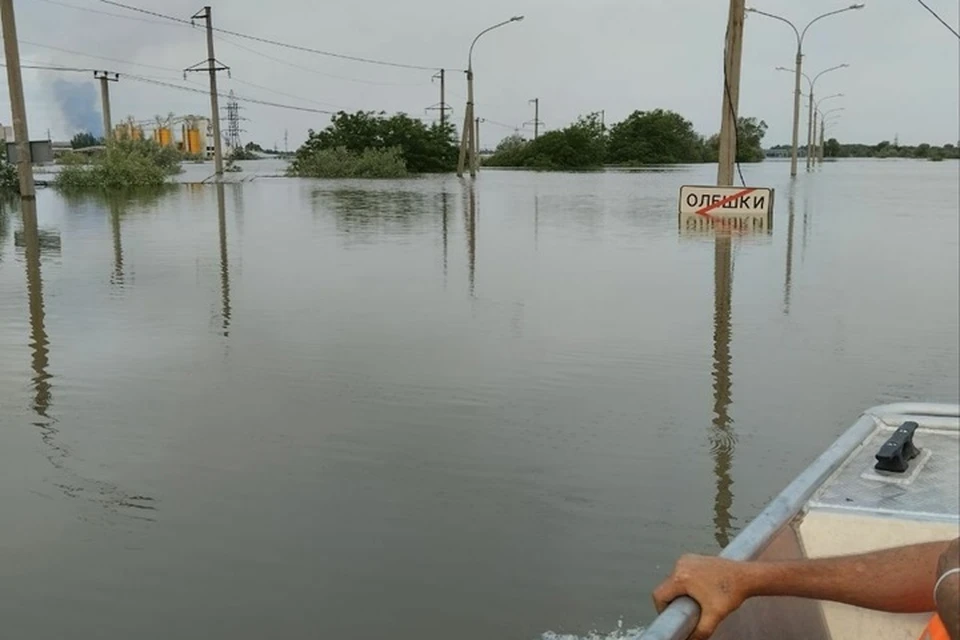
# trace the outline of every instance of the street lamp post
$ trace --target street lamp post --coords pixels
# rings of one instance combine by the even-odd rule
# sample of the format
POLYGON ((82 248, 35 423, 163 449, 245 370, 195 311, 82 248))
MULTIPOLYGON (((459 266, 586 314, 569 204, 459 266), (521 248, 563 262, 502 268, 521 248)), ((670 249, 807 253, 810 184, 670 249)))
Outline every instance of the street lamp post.
POLYGON ((844 8, 823 14, 810 21, 801 32, 791 21, 779 16, 748 7, 747 11, 778 20, 787 24, 792 28, 796 36, 797 45, 795 61, 795 80, 792 147, 791 166, 791 177, 795 177, 797 173, 797 163, 800 105, 800 80, 802 72, 802 43, 808 29, 816 22, 826 17, 852 10, 857 10, 863 8, 865 4, 854 4, 844 8))
POLYGON ((825 150, 825 128, 827 124, 832 124, 836 122, 836 119, 831 119, 828 123, 827 116, 835 112, 843 111, 844 107, 840 107, 820 113, 821 120, 820 135, 821 133, 819 156, 819 162, 822 166, 825 150))
POLYGON ((476 135, 474 131, 474 93, 472 59, 473 49, 480 37, 493 30, 515 22, 523 20, 524 16, 516 16, 487 28, 482 31, 473 39, 468 52, 468 64, 466 72, 467 80, 467 100, 464 118, 464 125, 462 130, 460 151, 457 170, 457 176, 462 178, 469 151, 470 173, 471 177, 475 177, 478 163, 476 135))
MULTIPOLYGON (((810 113, 808 119, 808 134, 806 164, 806 169, 810 171, 811 165, 811 153, 816 140, 815 130, 816 126, 813 104, 814 100, 814 90, 816 81, 823 75, 829 72, 840 69, 850 67, 845 63, 828 68, 815 75, 812 79, 806 74, 802 72, 800 73, 808 83, 810 106, 809 104, 810 113)), ((777 67, 776 70, 795 72, 794 70, 783 67, 777 67)))
MULTIPOLYGON (((812 102, 810 117, 811 115, 811 138, 808 146, 807 165, 808 172, 815 161, 816 149, 816 114, 820 111, 819 106, 822 102, 831 99, 845 96, 841 93, 833 94, 820 99, 813 103, 813 95, 811 90, 811 104, 812 102)), ((822 138, 822 130, 821 135, 822 138)))

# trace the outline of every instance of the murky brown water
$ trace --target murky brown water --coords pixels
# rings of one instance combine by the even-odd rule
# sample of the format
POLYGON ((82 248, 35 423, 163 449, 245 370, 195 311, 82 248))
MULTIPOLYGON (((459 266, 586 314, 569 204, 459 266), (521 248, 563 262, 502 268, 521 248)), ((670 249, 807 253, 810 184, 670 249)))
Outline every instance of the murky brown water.
POLYGON ((536 639, 548 631, 578 635, 640 626, 652 616, 647 594, 682 550, 716 551, 868 405, 901 399, 957 401, 959 378, 957 163, 871 162, 835 163, 789 187, 783 162, 746 167, 748 182, 778 188, 773 235, 720 241, 677 233, 676 202, 679 185, 711 183, 711 166, 660 172, 562 175, 486 171, 474 193, 453 177, 399 182, 313 182, 265 178, 237 186, 178 186, 162 196, 129 199, 65 198, 48 189, 38 196, 35 228, 8 204, 0 216, 0 616, 10 638, 379 638, 536 639))

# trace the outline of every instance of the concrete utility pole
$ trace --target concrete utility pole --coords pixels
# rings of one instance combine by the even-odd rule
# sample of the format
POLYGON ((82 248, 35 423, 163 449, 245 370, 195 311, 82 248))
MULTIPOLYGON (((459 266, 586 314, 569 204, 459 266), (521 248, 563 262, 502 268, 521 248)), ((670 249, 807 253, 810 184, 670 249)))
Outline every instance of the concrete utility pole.
POLYGON ((825 117, 821 114, 820 133, 820 140, 818 156, 818 161, 822 166, 824 155, 824 137, 825 117))
POLYGON ((737 147, 737 112, 738 108, 745 8, 745 0, 730 0, 724 61, 724 91, 722 109, 721 131, 719 137, 719 162, 717 182, 718 186, 733 186, 737 147))
POLYGON ((474 173, 479 170, 479 161, 480 141, 480 128, 481 118, 477 117, 475 119, 475 128, 473 138, 475 151, 473 158, 473 162, 477 164, 473 168, 474 173))
POLYGON ((425 111, 440 111, 440 122, 441 128, 445 127, 447 111, 452 109, 448 107, 445 101, 445 69, 441 69, 438 73, 432 76, 431 80, 439 79, 440 83, 440 102, 425 109, 425 111))
POLYGON ((119 74, 106 71, 94 71, 94 77, 99 80, 100 84, 102 104, 103 130, 103 135, 104 141, 108 141, 112 139, 112 127, 109 88, 108 82, 117 82, 119 79, 119 74))
POLYGON ((806 170, 809 171, 811 167, 811 159, 812 153, 815 122, 814 103, 814 98, 813 89, 810 90, 809 97, 808 132, 806 163, 806 170))
POLYGON ((445 69, 441 69, 439 73, 440 85, 440 120, 441 128, 445 127, 446 114, 445 91, 445 69))
MULTIPOLYGON (((223 170, 222 144, 216 73, 222 70, 228 70, 228 68, 217 63, 214 51, 212 17, 211 6, 205 6, 201 11, 192 16, 190 20, 204 19, 206 24, 206 32, 208 57, 206 61, 206 69, 209 73, 210 83, 211 106, 214 148, 215 173, 218 178, 222 177, 223 170)), ((205 70, 200 64, 185 70, 185 72, 205 70)))
POLYGON ((0 0, 0 22, 2 22, 2 30, 14 132, 17 149, 18 169, 21 197, 25 199, 35 198, 35 190, 22 79, 13 0, 0 0))
MULTIPOLYGON (((457 176, 462 178, 468 155, 472 158, 471 154, 473 134, 473 73, 471 69, 466 70, 468 89, 467 94, 467 101, 464 114, 464 122, 462 130, 457 170, 457 176)), ((471 176, 474 175, 471 161, 471 176)))
POLYGON ((487 28, 480 32, 472 41, 468 54, 468 64, 466 72, 467 78, 467 98, 457 171, 458 177, 462 177, 468 153, 469 157, 471 178, 476 175, 477 163, 477 144, 474 129, 474 90, 473 83, 474 77, 472 65, 472 52, 478 40, 486 33, 511 23, 523 20, 523 16, 515 16, 509 19, 487 28))
POLYGON ((795 62, 795 83, 793 117, 792 153, 791 158, 791 177, 796 177, 797 173, 798 146, 799 140, 800 96, 800 80, 802 73, 802 46, 804 37, 808 29, 816 22, 824 18, 849 11, 862 9, 865 5, 861 3, 851 5, 845 8, 825 13, 811 20, 801 32, 789 19, 752 8, 747 11, 786 23, 795 32, 797 44, 795 62))
POLYGON ((540 121, 539 118, 539 98, 535 98, 530 101, 534 104, 534 118, 533 122, 534 126, 534 137, 535 141, 538 138, 540 121))

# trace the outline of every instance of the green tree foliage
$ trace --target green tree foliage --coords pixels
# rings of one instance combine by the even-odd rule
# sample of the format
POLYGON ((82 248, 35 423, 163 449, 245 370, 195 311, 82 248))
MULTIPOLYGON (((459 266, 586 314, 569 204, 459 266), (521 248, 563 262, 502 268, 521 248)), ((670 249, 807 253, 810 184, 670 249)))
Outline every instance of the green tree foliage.
POLYGON ((16 167, 4 160, 0 160, 0 196, 15 195, 19 195, 19 175, 16 167))
POLYGON ((612 126, 609 135, 607 161, 612 164, 629 165, 693 163, 702 161, 702 139, 694 130, 692 123, 673 111, 661 109, 650 111, 635 111, 624 120, 612 126))
POLYGON ((579 117, 576 122, 563 129, 547 132, 540 136, 536 140, 527 142, 517 134, 502 141, 493 155, 484 162, 489 166, 520 167, 553 170, 579 170, 599 168, 604 164, 606 156, 606 135, 597 113, 579 117))
POLYGON ((836 158, 840 155, 841 147, 839 141, 835 138, 829 138, 824 144, 824 157, 836 158))
POLYGON ((143 187, 155 187, 165 184, 170 176, 180 171, 181 155, 174 148, 160 146, 151 140, 113 140, 108 143, 106 151, 93 159, 87 164, 66 164, 57 175, 56 186, 65 190, 120 190, 143 187))
POLYGON ((102 145, 104 142, 103 138, 98 138, 87 132, 80 132, 73 136, 70 143, 72 149, 79 149, 102 145))
POLYGON ((953 159, 960 159, 960 149, 950 142, 939 147, 925 142, 915 146, 906 145, 894 146, 888 141, 883 141, 875 145, 859 144, 843 144, 832 138, 824 144, 824 153, 825 157, 842 158, 912 158, 936 160, 953 159))
MULTIPOLYGON (((753 118, 740 117, 738 121, 737 140, 737 151, 736 158, 737 162, 745 163, 760 162, 765 158, 762 142, 768 128, 764 121, 753 118)), ((704 160, 708 162, 717 162, 719 155, 719 134, 715 134, 708 139, 705 144, 704 160)))
POLYGON ((357 112, 352 114, 341 111, 334 115, 329 126, 321 132, 310 131, 307 141, 297 150, 291 169, 293 173, 299 175, 299 167, 309 165, 311 156, 322 151, 328 151, 341 149, 352 154, 361 154, 369 150, 399 149, 407 171, 414 173, 424 173, 452 171, 456 165, 458 153, 455 131, 452 125, 427 124, 401 113, 388 117, 384 112, 357 112))
POLYGON ((385 149, 368 148, 361 151, 351 151, 342 146, 334 149, 317 149, 294 160, 288 169, 288 175, 299 177, 328 178, 364 178, 368 179, 401 178, 408 175, 407 166, 400 148, 396 147, 385 149))

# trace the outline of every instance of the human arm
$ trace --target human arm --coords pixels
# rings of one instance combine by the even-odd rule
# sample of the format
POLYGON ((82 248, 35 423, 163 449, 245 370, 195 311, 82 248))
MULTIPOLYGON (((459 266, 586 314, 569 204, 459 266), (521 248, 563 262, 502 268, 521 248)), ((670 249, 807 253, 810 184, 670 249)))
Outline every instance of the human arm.
POLYGON ((960 574, 956 570, 960 564, 960 538, 951 542, 939 559, 937 572, 938 580, 935 596, 938 614, 952 640, 960 640, 960 574))
POLYGON ((702 640, 710 636, 722 620, 739 607, 748 598, 758 596, 790 596, 833 601, 881 611, 910 613, 936 610, 933 591, 939 573, 934 570, 951 543, 947 541, 893 548, 859 555, 807 560, 772 562, 738 562, 717 558, 697 556, 683 556, 678 562, 672 574, 654 591, 654 603, 660 612, 672 601, 683 594, 692 597, 702 607, 700 620, 692 639, 702 640))

